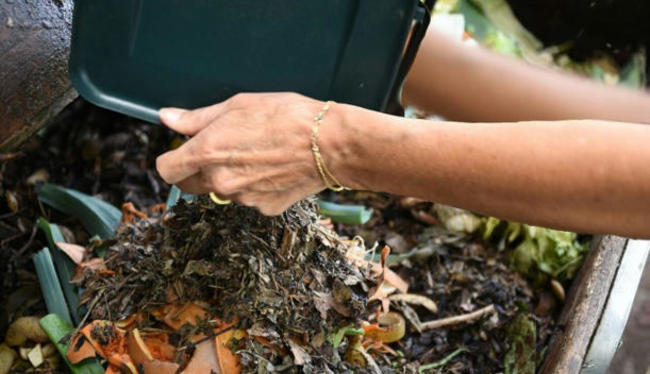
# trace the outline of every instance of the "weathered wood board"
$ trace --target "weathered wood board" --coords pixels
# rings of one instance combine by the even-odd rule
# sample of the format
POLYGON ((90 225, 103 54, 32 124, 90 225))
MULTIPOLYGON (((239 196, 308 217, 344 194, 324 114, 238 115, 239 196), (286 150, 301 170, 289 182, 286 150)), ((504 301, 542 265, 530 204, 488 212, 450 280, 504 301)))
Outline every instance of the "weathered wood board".
POLYGON ((0 0, 0 152, 5 152, 15 148, 23 141, 40 129, 54 116, 77 96, 68 78, 68 59, 72 22, 73 0, 0 0))
POLYGON ((612 236, 600 236, 593 239, 591 250, 567 297, 567 301, 557 324, 558 328, 550 343, 544 365, 540 370, 540 374, 578 374, 582 367, 590 342, 599 322, 625 248, 628 239, 612 236))

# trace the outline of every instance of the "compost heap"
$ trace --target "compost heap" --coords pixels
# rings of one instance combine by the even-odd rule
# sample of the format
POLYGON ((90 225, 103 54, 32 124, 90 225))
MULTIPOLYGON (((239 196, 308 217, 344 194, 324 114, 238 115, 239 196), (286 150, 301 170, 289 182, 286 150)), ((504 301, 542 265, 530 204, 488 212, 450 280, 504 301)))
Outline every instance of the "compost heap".
POLYGON ((359 334, 374 340, 373 347, 382 350, 383 343, 400 339, 404 334, 404 319, 394 313, 379 313, 379 308, 388 309, 388 295, 397 289, 406 293, 406 284, 387 267, 364 261, 365 250, 358 241, 344 241, 320 223, 313 202, 301 201, 279 217, 265 217, 253 209, 236 205, 220 206, 204 197, 192 203, 182 202, 161 218, 141 219, 119 228, 116 238, 107 243, 108 251, 104 259, 96 258, 82 263, 74 280, 85 288, 82 303, 88 306, 90 321, 74 339, 68 351, 70 361, 77 362, 98 354, 109 360, 112 372, 156 373, 185 371, 191 373, 263 372, 286 369, 305 372, 342 372, 356 365, 374 373, 382 370, 360 344, 359 334), (374 318, 382 324, 362 322, 374 318))

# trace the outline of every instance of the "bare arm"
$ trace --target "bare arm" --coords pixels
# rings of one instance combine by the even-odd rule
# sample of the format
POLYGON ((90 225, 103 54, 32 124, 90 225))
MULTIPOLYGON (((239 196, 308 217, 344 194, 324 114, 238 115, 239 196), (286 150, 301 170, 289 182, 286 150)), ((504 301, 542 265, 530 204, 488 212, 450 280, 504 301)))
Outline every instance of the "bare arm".
POLYGON ((329 156, 334 168, 345 175, 341 177, 355 188, 389 192, 448 204, 506 219, 573 231, 595 233, 614 233, 629 236, 650 237, 650 146, 650 126, 593 120, 549 122, 471 124, 401 119, 347 106, 343 111, 343 126, 337 138, 347 139, 329 156))
MULTIPOLYGON (((391 116, 347 105, 337 104, 329 112, 321 128, 320 147, 326 162, 335 175, 349 187, 420 197, 511 220, 582 232, 607 233, 650 238, 650 126, 595 120, 548 122, 472 124, 415 120, 391 116)), ((258 208, 266 214, 279 214, 293 202, 322 190, 324 186, 316 170, 309 140, 314 116, 324 104, 296 94, 249 94, 238 96, 226 102, 194 111, 162 111, 162 121, 175 130, 193 136, 184 146, 159 157, 157 168, 168 183, 177 183, 183 190, 194 193, 216 192, 222 196, 258 208)))
POLYGON ((650 94, 629 89, 608 87, 590 80, 565 73, 529 66, 524 63, 496 54, 482 48, 468 48, 460 43, 430 29, 422 44, 404 87, 403 99, 405 103, 416 105, 422 109, 440 114, 451 120, 464 121, 513 121, 536 120, 601 119, 640 123, 650 123, 650 94))

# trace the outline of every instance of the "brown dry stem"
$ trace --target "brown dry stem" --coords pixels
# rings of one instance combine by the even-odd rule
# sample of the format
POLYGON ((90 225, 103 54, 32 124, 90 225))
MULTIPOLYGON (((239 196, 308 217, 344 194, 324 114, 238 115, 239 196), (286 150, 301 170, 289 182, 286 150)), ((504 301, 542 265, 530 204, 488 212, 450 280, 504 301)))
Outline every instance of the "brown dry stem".
POLYGON ((488 306, 480 309, 471 313, 450 317, 422 323, 421 327, 424 332, 426 330, 456 325, 463 323, 472 322, 488 314, 492 314, 496 311, 494 305, 492 304, 488 306))

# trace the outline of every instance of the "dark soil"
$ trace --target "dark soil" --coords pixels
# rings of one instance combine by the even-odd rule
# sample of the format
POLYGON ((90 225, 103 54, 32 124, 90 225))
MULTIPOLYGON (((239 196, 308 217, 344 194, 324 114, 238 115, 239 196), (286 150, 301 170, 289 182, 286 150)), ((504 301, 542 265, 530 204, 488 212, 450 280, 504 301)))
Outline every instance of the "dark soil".
POLYGON ((0 262, 0 270, 2 274, 2 291, 0 298, 0 333, 2 337, 10 319, 16 314, 29 314, 32 310, 44 314, 45 307, 40 295, 40 289, 34 273, 31 258, 34 253, 47 245, 44 235, 37 231, 35 224, 39 217, 49 218, 70 229, 65 231, 69 240, 79 243, 87 243, 87 235, 76 221, 40 205, 36 197, 38 185, 47 181, 97 196, 118 206, 127 201, 133 202, 136 206, 145 208, 164 201, 168 188, 157 175, 154 169, 156 156, 169 147, 175 135, 162 126, 145 124, 126 117, 100 109, 79 100, 69 106, 55 121, 52 125, 23 145, 18 153, 0 155, 0 262), (36 185, 27 184, 28 177, 36 174, 40 170, 46 171, 47 176, 38 178, 36 185))

